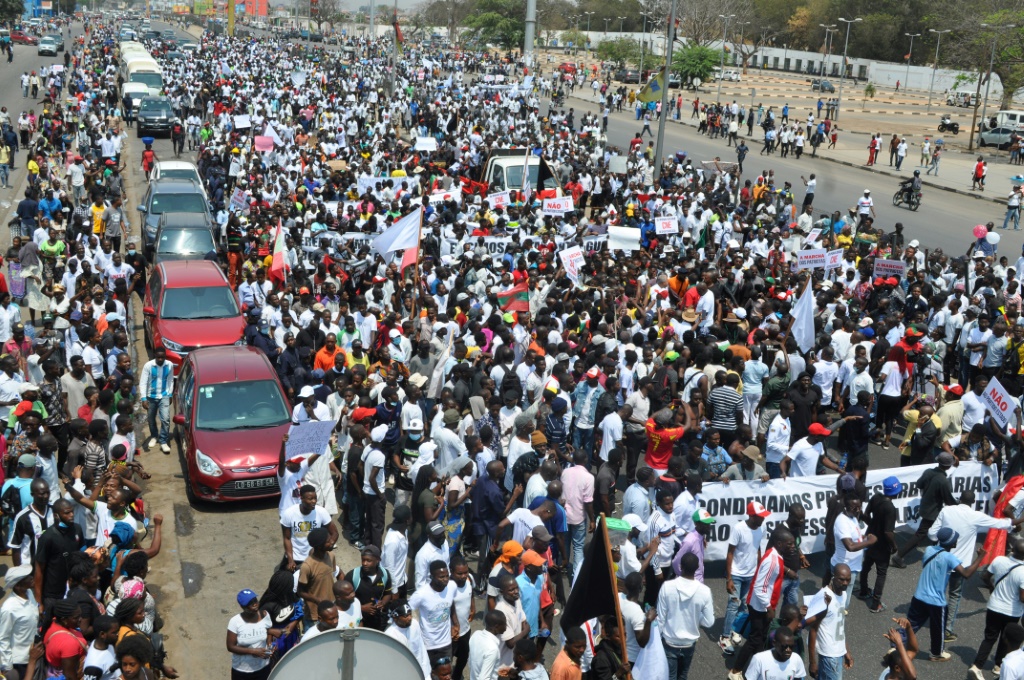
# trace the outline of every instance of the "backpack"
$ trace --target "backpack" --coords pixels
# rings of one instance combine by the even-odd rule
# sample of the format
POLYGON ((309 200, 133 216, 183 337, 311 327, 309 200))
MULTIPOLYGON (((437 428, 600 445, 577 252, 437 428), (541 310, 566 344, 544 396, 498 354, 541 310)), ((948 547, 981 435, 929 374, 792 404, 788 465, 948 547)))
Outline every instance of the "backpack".
POLYGON ((505 373, 502 379, 500 387, 500 394, 504 400, 504 395, 508 392, 514 392, 517 396, 517 401, 522 400, 523 394, 522 385, 514 370, 506 367, 505 368, 505 373))
POLYGON ((518 485, 525 485, 526 481, 526 475, 536 472, 540 466, 540 459, 536 452, 530 451, 519 456, 513 466, 512 471, 513 486, 518 485))
MULTIPOLYGON (((358 590, 361 580, 361 568, 353 569, 352 576, 352 582, 354 590, 358 590)), ((390 577, 388 572, 383 566, 378 566, 382 574, 382 578, 385 591, 390 590, 390 577)))
POLYGON ((21 512, 22 508, 21 488, 17 484, 13 483, 0 495, 0 511, 3 515, 14 517, 21 512))
POLYGON ((183 128, 180 123, 176 123, 173 127, 173 133, 175 136, 179 136, 183 134, 183 128))

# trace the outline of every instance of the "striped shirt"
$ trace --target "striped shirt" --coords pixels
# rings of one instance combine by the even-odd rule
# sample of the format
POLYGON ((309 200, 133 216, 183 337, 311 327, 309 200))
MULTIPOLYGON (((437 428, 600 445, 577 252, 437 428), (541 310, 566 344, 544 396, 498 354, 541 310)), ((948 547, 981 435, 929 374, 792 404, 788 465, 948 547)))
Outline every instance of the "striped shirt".
POLYGON ((151 360, 144 365, 140 377, 140 400, 171 398, 173 383, 173 366, 168 360, 161 366, 155 360, 151 360))
POLYGON ((733 387, 722 386, 712 389, 707 400, 713 408, 712 426, 720 430, 731 431, 737 429, 737 414, 742 413, 743 398, 733 387))
POLYGON ((747 604, 757 611, 766 612, 774 610, 780 598, 784 576, 784 563, 782 557, 773 546, 764 554, 755 571, 747 597, 747 604))

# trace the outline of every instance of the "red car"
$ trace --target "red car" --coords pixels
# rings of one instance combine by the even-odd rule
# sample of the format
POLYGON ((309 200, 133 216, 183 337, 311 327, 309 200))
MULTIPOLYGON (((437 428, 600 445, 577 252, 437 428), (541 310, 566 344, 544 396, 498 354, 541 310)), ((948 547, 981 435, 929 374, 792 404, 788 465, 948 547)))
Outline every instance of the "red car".
POLYGON ((33 46, 38 44, 39 40, 38 38, 27 34, 20 30, 11 31, 10 38, 13 43, 28 45, 33 46))
POLYGON ((570 62, 563 62, 558 66, 557 70, 563 73, 572 75, 577 73, 577 64, 570 62))
POLYGON ((187 354, 201 347, 221 346, 242 343, 245 324, 236 297, 223 273, 215 262, 204 260, 161 261, 154 269, 146 288, 143 312, 145 317, 144 336, 147 348, 161 346, 166 349, 167 357, 175 366, 176 373, 187 354))
POLYGON ((187 469, 186 490, 190 500, 225 501, 270 497, 279 494, 277 471, 282 437, 290 427, 291 417, 285 392, 270 361, 260 350, 246 346, 201 348, 184 359, 175 388, 175 435, 187 469))

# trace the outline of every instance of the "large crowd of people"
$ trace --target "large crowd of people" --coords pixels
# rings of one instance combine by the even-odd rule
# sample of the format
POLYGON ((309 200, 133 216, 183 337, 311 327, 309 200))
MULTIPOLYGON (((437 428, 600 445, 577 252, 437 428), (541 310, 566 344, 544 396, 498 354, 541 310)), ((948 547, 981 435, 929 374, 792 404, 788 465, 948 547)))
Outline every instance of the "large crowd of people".
MULTIPOLYGON (((718 642, 732 678, 839 678, 853 662, 845 624, 854 596, 882 613, 888 568, 921 570, 908 612, 883 630, 890 648, 857 652, 883 657, 883 678, 917 678, 917 661, 950 662, 964 580, 981 570, 990 589, 983 642, 968 671, 980 679, 994 649, 994 674, 1018 679, 1024 667, 1024 541, 1012 532, 1023 519, 1020 395, 1024 384, 1023 260, 1000 255, 993 223, 977 226, 965 255, 926 251, 897 224, 882 230, 869 191, 849 210, 819 211, 814 173, 795 187, 768 169, 740 174, 738 164, 671 157, 658 169, 641 135, 619 148, 607 142, 605 121, 549 100, 564 97, 564 73, 523 75, 520 57, 403 46, 393 70, 391 42, 351 42, 340 50, 308 49, 276 36, 239 39, 207 33, 196 51, 168 56, 158 40, 147 44, 161 63, 177 152, 194 155, 224 249, 222 263, 247 318, 245 341, 268 355, 294 407, 293 420, 337 423, 325 454, 279 458, 281 560, 272 574, 249 574, 225 633, 232 679, 261 680, 287 651, 328 630, 376 628, 410 649, 426 680, 558 679, 686 678, 702 636, 718 642), (815 573, 801 543, 807 532, 806 508, 796 502, 768 527, 771 510, 753 500, 729 532, 724 582, 705 583, 705 549, 717 519, 701 507, 704 486, 818 476, 835 476, 835 495, 827 505, 824 573, 815 573), (620 612, 561 625, 580 571, 590 538, 611 517, 626 523, 611 545, 620 612), (900 466, 921 466, 919 527, 904 538, 894 501, 909 491, 894 475, 869 486, 872 447, 898 448, 900 466), (991 513, 979 512, 973 489, 954 496, 950 469, 970 460, 993 469, 1001 489, 991 513), (993 415, 983 394, 995 378, 1015 401, 1008 425, 993 415), (843 251, 833 267, 797 267, 809 247, 843 251), (416 247, 377 248, 412 221, 416 247), (488 162, 510 149, 519 160, 500 177, 488 162), (360 558, 344 565, 334 548, 345 540, 360 558), (571 196, 570 210, 546 210, 547 198, 571 196), (977 533, 1006 539, 976 554, 977 533), (727 602, 719 627, 714 602, 727 602), (916 637, 927 623, 928 650, 916 637)), ((136 112, 118 93, 117 24, 95 25, 68 52, 64 68, 41 71, 42 114, 7 115, 0 159, 25 159, 29 180, 0 288, 0 418, 7 421, 1 508, 11 558, 0 615, 0 673, 25 678, 45 664, 49 678, 177 677, 164 652, 158 603, 146 583, 148 561, 160 553, 162 517, 146 514, 144 451, 169 451, 166 407, 175 375, 162 350, 133 365, 131 298, 143 295, 151 266, 124 208, 125 143, 136 112), (148 434, 135 427, 134 413, 149 412, 148 434)), ((694 102, 694 116, 735 140, 738 109, 694 102)), ((621 108, 625 93, 596 87, 608 110, 621 108)), ((821 143, 829 131, 807 121, 808 137, 821 143)), ((139 160, 147 174, 156 158, 148 143, 139 160)), ((581 67, 572 88, 588 82, 581 67)))

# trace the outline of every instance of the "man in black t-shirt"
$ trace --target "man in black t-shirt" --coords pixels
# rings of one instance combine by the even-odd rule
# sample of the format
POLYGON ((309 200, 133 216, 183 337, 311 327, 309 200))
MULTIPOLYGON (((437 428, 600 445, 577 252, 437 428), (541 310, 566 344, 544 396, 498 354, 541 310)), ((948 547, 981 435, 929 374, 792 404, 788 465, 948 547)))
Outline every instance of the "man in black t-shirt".
POLYGON ((388 623, 387 613, 389 604, 393 596, 391 592, 392 583, 390 574, 380 565, 381 550, 373 545, 367 545, 361 551, 361 567, 350 571, 345 578, 355 586, 357 598, 361 604, 364 627, 384 631, 388 623))
POLYGON ((891 556, 898 550, 894 532, 898 514, 892 500, 903 491, 903 486, 894 475, 883 480, 883 491, 874 495, 868 503, 864 513, 864 519, 867 525, 866 533, 877 537, 877 542, 865 549, 857 597, 868 601, 870 610, 877 613, 884 609, 881 600, 891 556), (874 590, 870 591, 868 587, 868 576, 871 566, 875 566, 877 575, 874 590))
POLYGON ((80 550, 86 545, 82 529, 74 523, 74 505, 66 499, 59 499, 52 505, 56 523, 45 530, 38 542, 34 559, 35 577, 33 588, 37 601, 45 606, 63 598, 67 589, 70 564, 69 555, 80 550))
POLYGON ((782 554, 785 572, 780 600, 780 604, 799 604, 800 587, 799 570, 810 566, 800 547, 806 524, 806 509, 798 502, 794 502, 788 508, 788 515, 786 520, 775 526, 769 539, 770 544, 775 544, 775 533, 781 530, 790 532, 794 538, 793 550, 787 554, 782 554))

